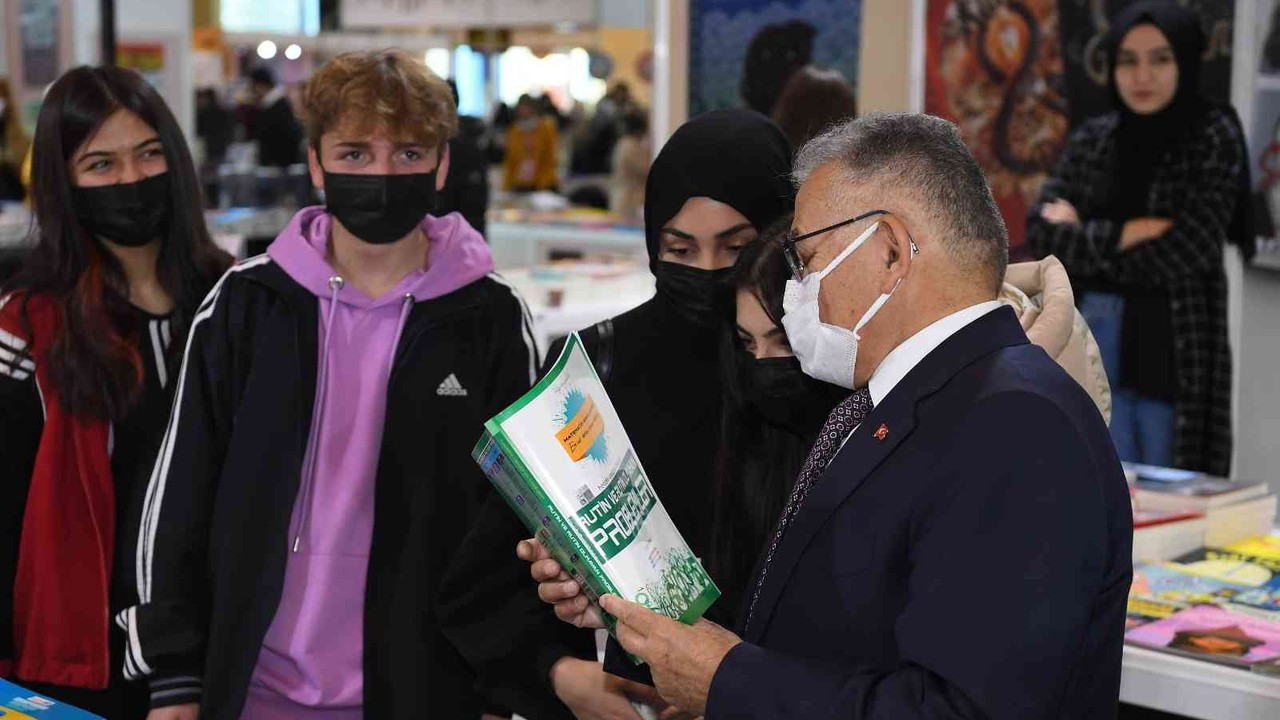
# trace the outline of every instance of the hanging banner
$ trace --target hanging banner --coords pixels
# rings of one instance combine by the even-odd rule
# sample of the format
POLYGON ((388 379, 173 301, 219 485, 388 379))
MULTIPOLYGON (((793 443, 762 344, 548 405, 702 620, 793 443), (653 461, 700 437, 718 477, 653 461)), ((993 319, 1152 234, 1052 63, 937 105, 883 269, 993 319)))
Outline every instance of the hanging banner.
POLYGON ((372 28, 443 28, 538 25, 552 25, 561 23, 590 24, 596 21, 598 3, 594 0, 343 0, 340 6, 340 22, 343 29, 372 28))
POLYGON ((925 112, 955 121, 985 173, 1009 230, 1011 257, 1025 260, 1025 217, 1064 144, 1069 127, 1067 98, 1062 94, 1064 67, 1059 47, 1057 2, 1053 0, 928 0, 926 22, 926 73, 925 112))
POLYGON ((488 24, 505 26, 516 25, 551 25, 564 23, 583 24, 595 23, 597 16, 598 0, 490 0, 489 17, 488 24))

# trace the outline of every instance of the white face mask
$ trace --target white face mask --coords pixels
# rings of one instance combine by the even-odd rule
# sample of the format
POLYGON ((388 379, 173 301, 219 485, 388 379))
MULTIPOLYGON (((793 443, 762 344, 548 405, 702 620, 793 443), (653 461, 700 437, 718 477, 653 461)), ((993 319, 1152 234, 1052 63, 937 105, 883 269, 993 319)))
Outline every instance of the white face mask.
POLYGON ((896 289, 881 295, 866 312, 852 330, 822 322, 820 318, 819 296, 821 281, 871 237, 880 225, 876 221, 820 272, 807 274, 799 283, 793 279, 787 280, 784 294, 782 323, 795 356, 799 359, 803 371, 812 378, 854 390, 854 374, 861 329, 874 317, 896 289))

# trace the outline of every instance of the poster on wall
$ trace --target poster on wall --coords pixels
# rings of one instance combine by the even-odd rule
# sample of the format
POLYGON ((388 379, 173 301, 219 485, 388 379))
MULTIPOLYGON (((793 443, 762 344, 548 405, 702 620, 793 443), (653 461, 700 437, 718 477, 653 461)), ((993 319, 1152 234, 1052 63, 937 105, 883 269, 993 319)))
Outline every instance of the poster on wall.
POLYGON ((60 73, 60 55, 59 42, 61 33, 59 0, 22 0, 20 7, 20 42, 23 85, 28 88, 43 88, 55 81, 60 73))
POLYGON ((175 35, 125 34, 117 40, 117 66, 135 70, 155 88, 175 112, 180 124, 191 122, 187 114, 191 106, 190 95, 192 86, 185 83, 181 70, 178 64, 185 38, 175 35))
POLYGON ((117 47, 117 66, 135 70, 154 87, 162 93, 166 90, 165 81, 165 45, 158 42, 118 42, 117 47))
MULTIPOLYGON (((1061 39, 1066 69, 1066 89, 1070 100, 1072 127, 1088 118, 1109 111, 1112 103, 1107 87, 1108 70, 1106 60, 1104 42, 1110 27, 1109 19, 1135 0, 1057 0, 1061 39)), ((1235 8, 1235 3, 1222 0, 1179 0, 1179 4, 1196 12, 1202 20, 1207 40, 1201 83, 1204 96, 1220 102, 1230 102, 1232 60, 1231 55, 1235 8)))
POLYGON ((689 116, 715 109, 746 106, 768 114, 791 73, 806 65, 838 71, 856 87, 862 8, 862 0, 690 0, 689 116))
POLYGON ((959 126, 964 139, 984 169, 1009 230, 1011 255, 1016 259, 1026 258, 1025 217, 1064 144, 1069 127, 1067 98, 1063 91, 1064 62, 1060 52, 1056 0, 928 0, 926 17, 925 112, 952 120, 959 126))

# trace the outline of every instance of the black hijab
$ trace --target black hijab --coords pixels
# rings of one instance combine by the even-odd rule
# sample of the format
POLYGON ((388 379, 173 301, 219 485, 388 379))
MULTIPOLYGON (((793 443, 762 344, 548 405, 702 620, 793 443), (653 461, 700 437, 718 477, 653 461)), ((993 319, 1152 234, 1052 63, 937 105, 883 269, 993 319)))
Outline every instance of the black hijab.
POLYGON ((1206 40, 1198 15, 1168 0, 1144 0, 1126 7, 1114 19, 1107 40, 1109 68, 1108 85, 1113 104, 1119 114, 1110 217, 1121 222, 1150 214, 1148 200, 1155 171, 1165 152, 1194 130, 1209 108, 1200 91, 1202 60, 1206 40), (1135 114, 1120 96, 1115 79, 1115 69, 1121 44, 1131 30, 1143 24, 1153 25, 1165 35, 1175 56, 1178 69, 1178 87, 1169 105, 1158 112, 1148 115, 1135 114))
POLYGON ((790 180, 792 149, 784 134, 765 116, 749 110, 731 109, 712 111, 698 116, 679 127, 663 147, 652 165, 647 179, 644 212, 645 229, 651 269, 657 267, 661 230, 692 197, 707 197, 733 207, 761 231, 794 206, 794 190, 790 180))

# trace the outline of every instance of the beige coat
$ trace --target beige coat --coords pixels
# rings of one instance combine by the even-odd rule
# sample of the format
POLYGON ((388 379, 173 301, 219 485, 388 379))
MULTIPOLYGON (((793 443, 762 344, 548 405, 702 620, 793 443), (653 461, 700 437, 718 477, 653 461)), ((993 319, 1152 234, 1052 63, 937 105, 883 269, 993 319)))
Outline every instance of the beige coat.
POLYGON ((651 145, 648 137, 640 138, 629 134, 618 141, 613 157, 612 190, 610 209, 615 213, 630 219, 641 219, 642 215, 648 173, 652 157, 651 145))
POLYGON ((1057 258, 1050 256, 1038 262, 1019 263, 1009 266, 999 300, 1015 310, 1031 342, 1041 347, 1073 377, 1091 395, 1108 424, 1111 416, 1111 393, 1098 346, 1087 324, 1075 306, 1073 291, 1065 268, 1057 258))

